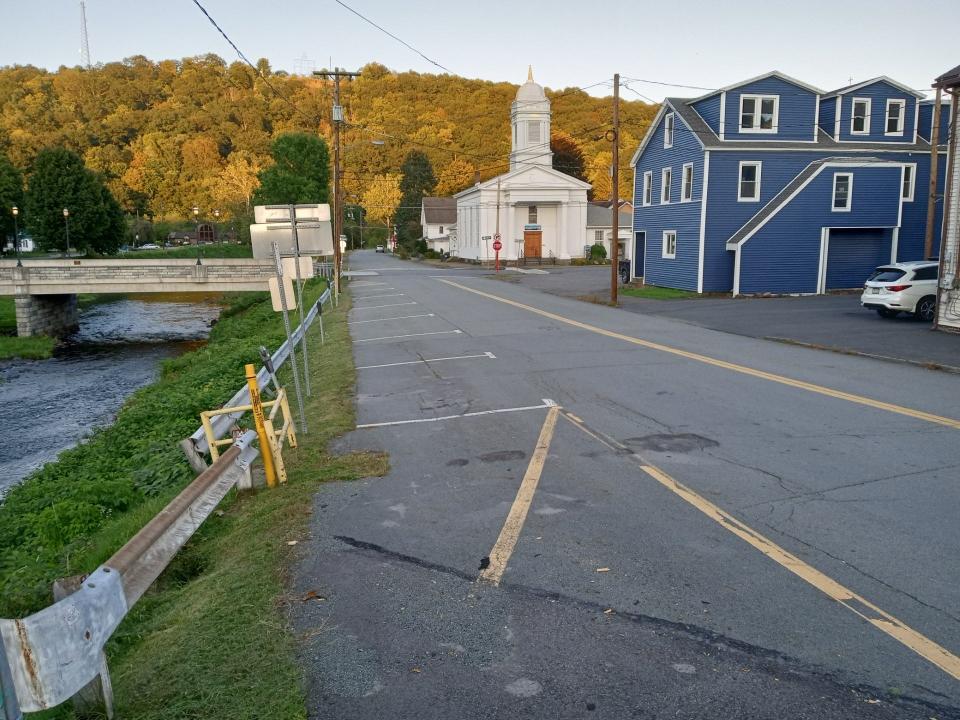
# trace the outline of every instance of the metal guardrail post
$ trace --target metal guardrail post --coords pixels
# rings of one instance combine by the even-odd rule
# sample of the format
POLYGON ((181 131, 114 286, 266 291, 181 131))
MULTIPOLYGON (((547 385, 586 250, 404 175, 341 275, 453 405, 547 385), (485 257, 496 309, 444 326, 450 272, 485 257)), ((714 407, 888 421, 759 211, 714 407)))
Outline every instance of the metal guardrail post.
POLYGON ((0 713, 0 720, 22 720, 23 716, 19 706, 7 657, 2 635, 0 635, 0 713))
POLYGON ((268 435, 257 381, 255 368, 252 363, 245 366, 246 377, 251 399, 252 411, 263 460, 267 486, 273 489, 277 484, 277 478, 273 455, 273 443, 268 435))

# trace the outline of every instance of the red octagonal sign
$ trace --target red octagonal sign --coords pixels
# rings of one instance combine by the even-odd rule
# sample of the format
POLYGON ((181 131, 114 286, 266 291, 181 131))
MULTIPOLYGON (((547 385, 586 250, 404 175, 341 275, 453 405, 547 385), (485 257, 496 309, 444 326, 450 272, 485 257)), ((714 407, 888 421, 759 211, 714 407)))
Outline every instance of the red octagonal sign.
POLYGON ((495 240, 492 246, 495 251, 500 251, 502 248, 502 244, 500 240, 495 240))

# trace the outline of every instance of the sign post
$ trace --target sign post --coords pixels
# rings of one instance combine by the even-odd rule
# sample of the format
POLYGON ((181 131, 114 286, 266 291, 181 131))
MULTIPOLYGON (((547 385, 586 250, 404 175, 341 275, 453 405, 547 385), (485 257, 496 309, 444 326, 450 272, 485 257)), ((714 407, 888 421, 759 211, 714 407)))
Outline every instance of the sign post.
MULTIPOLYGON (((288 309, 289 305, 287 301, 284 285, 283 268, 278 244, 274 241, 272 245, 275 263, 282 314, 287 341, 290 348, 291 366, 293 372, 295 391, 297 396, 298 408, 301 424, 301 431, 306 434, 307 428, 299 375, 299 370, 296 357, 296 347, 292 337, 288 309)), ((301 332, 306 330, 301 327, 301 332)))
POLYGON ((501 237, 500 233, 496 233, 494 236, 493 248, 495 252, 495 272, 499 272, 500 268, 499 261, 499 253, 502 248, 502 244, 501 237))

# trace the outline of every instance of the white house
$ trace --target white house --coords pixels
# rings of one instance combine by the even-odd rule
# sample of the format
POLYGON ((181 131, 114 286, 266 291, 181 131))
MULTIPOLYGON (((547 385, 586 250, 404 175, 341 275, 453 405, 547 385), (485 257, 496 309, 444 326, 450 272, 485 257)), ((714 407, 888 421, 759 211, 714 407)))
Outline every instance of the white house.
POLYGON ((457 237, 455 252, 459 257, 484 262, 494 259, 493 240, 498 228, 502 239, 501 259, 535 258, 567 260, 573 257, 582 257, 587 215, 587 193, 591 185, 553 169, 550 142, 551 108, 543 88, 534 82, 531 69, 525 84, 520 87, 511 108, 512 144, 509 172, 476 185, 456 195, 457 237))
MULTIPOLYGON (((605 203, 589 203, 587 210, 587 218, 584 248, 584 255, 589 252, 588 246, 595 244, 603 245, 607 253, 607 258, 611 258, 612 214, 609 200, 605 203)), ((632 254, 632 212, 622 203, 619 212, 619 230, 618 234, 619 246, 619 260, 632 260, 632 254)))
POLYGON ((429 248, 438 252, 450 252, 451 242, 451 233, 454 229, 457 220, 456 201, 454 197, 424 197, 422 201, 421 224, 423 231, 423 238, 427 243, 429 248))

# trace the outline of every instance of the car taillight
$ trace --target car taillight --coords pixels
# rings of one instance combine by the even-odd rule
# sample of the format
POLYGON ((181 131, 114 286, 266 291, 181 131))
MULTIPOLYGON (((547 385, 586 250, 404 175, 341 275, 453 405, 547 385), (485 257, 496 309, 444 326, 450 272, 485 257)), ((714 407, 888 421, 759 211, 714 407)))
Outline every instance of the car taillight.
POLYGON ((894 292, 899 292, 910 288, 912 286, 908 284, 904 284, 902 285, 897 285, 887 286, 887 290, 894 292))

